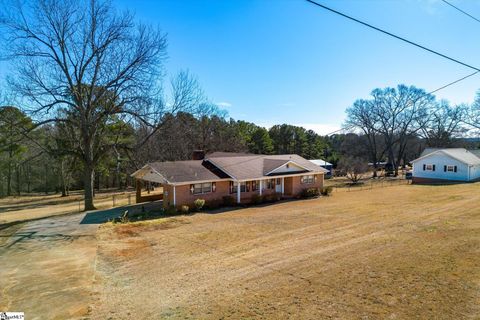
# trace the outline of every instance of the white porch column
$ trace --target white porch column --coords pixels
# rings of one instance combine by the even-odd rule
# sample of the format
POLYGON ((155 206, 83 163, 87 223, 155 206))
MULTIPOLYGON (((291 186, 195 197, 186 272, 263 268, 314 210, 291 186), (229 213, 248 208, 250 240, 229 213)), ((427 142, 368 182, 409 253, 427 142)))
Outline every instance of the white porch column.
POLYGON ((259 194, 261 197, 262 193, 263 185, 263 180, 259 180, 259 194))
POLYGON ((176 189, 174 184, 173 187, 173 206, 176 206, 176 189))
POLYGON ((282 177, 281 184, 281 193, 283 197, 284 194, 284 177, 282 177))
POLYGON ((240 188, 241 184, 240 181, 237 181, 237 203, 240 204, 241 202, 241 186, 240 188))

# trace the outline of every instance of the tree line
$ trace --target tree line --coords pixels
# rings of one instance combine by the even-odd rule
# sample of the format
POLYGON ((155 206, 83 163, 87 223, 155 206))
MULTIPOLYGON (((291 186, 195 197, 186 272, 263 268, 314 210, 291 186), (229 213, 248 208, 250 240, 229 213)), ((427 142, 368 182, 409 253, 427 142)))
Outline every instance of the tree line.
MULTIPOLYGON (((114 134, 104 138, 115 146, 102 154, 94 169, 95 173, 93 191, 108 188, 124 189, 133 184, 128 175, 146 163, 154 161, 170 161, 191 159, 193 151, 201 149, 207 152, 223 151, 268 154, 296 153, 310 159, 323 158, 330 149, 328 139, 301 127, 286 124, 273 126, 269 129, 244 121, 238 121, 227 117, 225 111, 211 105, 201 116, 186 112, 168 113, 162 118, 160 128, 153 133, 145 126, 134 127, 120 121, 110 125, 114 134), (145 143, 144 140, 146 135, 152 135, 145 143)), ((35 192, 56 192, 66 196, 71 189, 84 189, 84 180, 82 176, 84 163, 73 151, 77 146, 73 144, 68 132, 74 130, 63 123, 44 124, 36 127, 33 120, 19 108, 4 105, 0 110, 0 174, 0 195, 4 196, 35 192)))

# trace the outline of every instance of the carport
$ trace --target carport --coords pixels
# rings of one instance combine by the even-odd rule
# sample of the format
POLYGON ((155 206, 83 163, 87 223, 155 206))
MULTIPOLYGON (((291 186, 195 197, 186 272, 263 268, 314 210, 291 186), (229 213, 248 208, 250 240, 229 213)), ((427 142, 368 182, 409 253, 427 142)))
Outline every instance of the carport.
POLYGON ((157 172, 149 166, 145 166, 135 172, 131 176, 135 178, 136 190, 136 203, 148 202, 152 201, 163 200, 163 190, 164 185, 165 181, 163 177, 157 172), (147 195, 142 195, 142 190, 146 185, 152 183, 159 184, 162 190, 161 192, 150 193, 150 188, 148 188, 147 195))

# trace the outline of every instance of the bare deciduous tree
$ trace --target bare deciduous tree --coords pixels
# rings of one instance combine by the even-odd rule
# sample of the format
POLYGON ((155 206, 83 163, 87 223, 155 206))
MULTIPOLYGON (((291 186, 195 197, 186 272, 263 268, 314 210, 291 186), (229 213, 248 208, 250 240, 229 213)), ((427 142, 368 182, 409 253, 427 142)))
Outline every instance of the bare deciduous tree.
POLYGON ((341 158, 338 165, 339 169, 343 170, 346 174, 347 178, 353 182, 354 184, 358 182, 368 170, 368 166, 367 161, 363 159, 358 157, 346 156, 346 157, 341 158))
POLYGON ((347 119, 345 123, 345 127, 351 129, 356 128, 361 130, 366 137, 368 142, 368 152, 370 160, 373 165, 373 177, 377 177, 378 165, 385 152, 384 144, 379 140, 379 134, 380 130, 379 125, 379 120, 375 111, 372 101, 363 99, 355 101, 353 105, 346 110, 347 114, 347 119))
POLYGON ((463 123, 466 119, 467 111, 468 107, 464 105, 452 106, 446 101, 442 99, 435 107, 430 109, 430 113, 425 122, 425 126, 422 126, 421 131, 421 135, 426 139, 426 144, 430 147, 452 147, 453 139, 461 137, 467 131, 463 123))
MULTIPOLYGON (((167 107, 162 98, 160 81, 162 77, 167 44, 166 37, 160 30, 136 22, 133 15, 127 12, 119 13, 108 1, 96 0, 35 0, 26 6, 18 2, 4 4, 0 20, 6 35, 8 52, 16 66, 14 77, 10 78, 10 83, 30 106, 29 110, 39 125, 50 122, 67 123, 79 147, 71 151, 82 162, 84 170, 85 210, 93 209, 93 188, 95 167, 103 154, 115 146, 115 142, 107 138, 110 123, 119 120, 137 126, 142 125, 151 129, 147 138, 154 133, 165 111, 174 112, 182 108, 189 108, 193 98, 188 90, 180 90, 173 103, 167 107)), ((188 89, 188 76, 180 79, 177 86, 188 89)))

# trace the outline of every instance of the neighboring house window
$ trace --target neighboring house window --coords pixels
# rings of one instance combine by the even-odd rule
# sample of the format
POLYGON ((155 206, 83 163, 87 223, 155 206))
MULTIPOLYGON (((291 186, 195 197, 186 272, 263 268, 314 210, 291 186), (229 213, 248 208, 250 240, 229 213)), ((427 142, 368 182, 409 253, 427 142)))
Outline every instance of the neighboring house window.
POLYGON ((203 194, 212 192, 213 188, 212 185, 214 184, 210 182, 209 183, 205 183, 193 184, 191 187, 191 192, 194 194, 203 194))
POLYGON ((445 165, 444 168, 444 172, 457 172, 457 166, 451 165, 445 165))
POLYGON ((424 164, 423 166, 423 170, 426 171, 435 171, 435 165, 433 164, 424 164))
POLYGON ((301 183, 304 184, 313 184, 315 179, 314 180, 314 175, 308 175, 306 176, 302 176, 301 179, 301 183))

